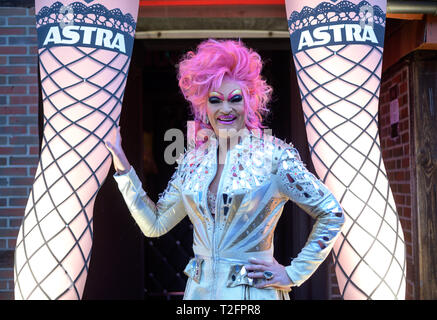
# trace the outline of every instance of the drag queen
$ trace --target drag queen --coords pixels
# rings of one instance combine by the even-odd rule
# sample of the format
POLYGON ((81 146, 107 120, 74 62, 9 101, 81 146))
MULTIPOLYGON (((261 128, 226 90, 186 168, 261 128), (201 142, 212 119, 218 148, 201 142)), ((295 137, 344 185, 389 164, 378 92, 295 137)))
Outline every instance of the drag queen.
POLYGON ((288 293, 293 286, 299 286, 307 280, 327 257, 344 223, 343 211, 339 203, 325 185, 306 169, 296 149, 290 144, 263 132, 262 118, 268 111, 267 106, 272 90, 261 77, 262 62, 259 55, 239 41, 210 39, 201 43, 195 52, 189 51, 180 62, 178 76, 180 89, 190 104, 196 126, 196 142, 178 159, 178 165, 165 190, 160 196, 156 205, 147 195, 134 169, 129 163, 122 149, 119 129, 115 141, 106 141, 106 146, 111 152, 116 173, 114 177, 133 217, 146 237, 158 237, 168 232, 188 214, 193 225, 193 249, 195 256, 189 262, 184 271, 188 279, 183 299, 289 299, 288 293), (282 266, 273 258, 273 235, 284 205, 289 200, 293 201, 316 221, 304 247, 288 266, 282 266))

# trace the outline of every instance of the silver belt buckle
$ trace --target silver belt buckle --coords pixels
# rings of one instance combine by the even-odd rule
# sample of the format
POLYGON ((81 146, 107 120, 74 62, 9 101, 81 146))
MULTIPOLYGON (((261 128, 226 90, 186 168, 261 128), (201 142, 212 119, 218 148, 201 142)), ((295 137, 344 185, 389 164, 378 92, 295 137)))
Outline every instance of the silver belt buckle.
POLYGON ((231 265, 230 271, 228 277, 227 283, 227 287, 235 287, 239 285, 246 285, 253 286, 254 284, 254 279, 248 277, 247 275, 248 273, 244 265, 231 265))

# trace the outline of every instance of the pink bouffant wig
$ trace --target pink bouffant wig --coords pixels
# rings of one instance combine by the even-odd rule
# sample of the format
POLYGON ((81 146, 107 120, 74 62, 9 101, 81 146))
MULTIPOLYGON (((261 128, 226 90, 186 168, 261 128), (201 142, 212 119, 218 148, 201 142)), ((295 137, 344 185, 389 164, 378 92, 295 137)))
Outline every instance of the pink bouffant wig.
POLYGON ((197 52, 190 51, 184 55, 179 64, 178 76, 179 86, 184 96, 190 103, 191 110, 197 127, 202 128, 213 128, 204 122, 207 118, 206 110, 208 95, 209 92, 220 87, 223 80, 226 77, 239 83, 243 94, 245 110, 245 123, 247 128, 251 130, 260 130, 266 127, 262 126, 263 116, 270 112, 266 107, 271 97, 272 89, 261 76, 261 71, 263 63, 259 54, 245 46, 241 41, 208 39, 199 44, 197 48, 197 52))

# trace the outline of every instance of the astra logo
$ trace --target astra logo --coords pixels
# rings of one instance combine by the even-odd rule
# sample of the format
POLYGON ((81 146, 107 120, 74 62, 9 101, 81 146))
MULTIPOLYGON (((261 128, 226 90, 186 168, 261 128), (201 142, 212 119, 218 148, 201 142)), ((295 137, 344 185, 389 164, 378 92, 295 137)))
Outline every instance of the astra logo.
POLYGON ((51 26, 44 38, 43 47, 50 45, 71 45, 76 44, 80 46, 81 44, 86 45, 92 45, 98 47, 102 47, 126 53, 126 47, 125 38, 123 34, 104 28, 80 25, 68 25, 63 28, 57 26, 51 26))
POLYGON ((352 42, 357 43, 361 42, 366 43, 370 42, 374 44, 378 44, 378 39, 372 26, 365 24, 363 29, 360 24, 332 24, 334 25, 329 25, 317 27, 305 30, 303 30, 300 34, 298 50, 307 49, 315 46, 319 46, 328 44, 332 45, 338 43, 352 42))

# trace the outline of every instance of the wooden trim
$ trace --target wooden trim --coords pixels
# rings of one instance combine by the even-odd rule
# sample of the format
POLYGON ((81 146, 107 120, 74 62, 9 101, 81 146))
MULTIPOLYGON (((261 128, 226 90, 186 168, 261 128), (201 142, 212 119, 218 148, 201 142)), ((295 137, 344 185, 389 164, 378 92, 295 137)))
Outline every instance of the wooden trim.
POLYGON ((153 31, 144 31, 136 32, 135 39, 186 39, 219 38, 285 38, 289 39, 289 35, 288 31, 279 31, 257 30, 157 30, 153 31))
POLYGON ((413 20, 409 21, 405 20, 395 20, 391 27, 393 29, 386 29, 386 36, 384 46, 382 73, 391 66, 397 63, 400 59, 416 49, 421 45, 423 41, 426 23, 423 20, 419 21, 413 20), (397 22, 398 26, 395 26, 397 22))
POLYGON ((259 17, 272 18, 280 18, 286 20, 286 16, 285 3, 281 5, 268 5, 270 6, 261 5, 243 6, 245 5, 222 6, 182 6, 178 7, 174 6, 162 6, 140 7, 138 15, 139 18, 147 18, 151 17, 160 18, 170 18, 174 17, 187 18, 255 18, 259 17))
POLYGON ((282 5, 286 2, 283 0, 140 0, 140 7, 145 6, 194 6, 199 5, 203 6, 216 5, 282 5))
POLYGON ((424 16, 424 14, 407 14, 391 13, 387 13, 386 16, 388 18, 394 19, 411 20, 422 20, 424 16))
POLYGON ((418 51, 414 53, 413 64, 414 108, 413 116, 414 120, 414 147, 416 170, 417 196, 418 255, 419 259, 418 267, 419 271, 418 281, 420 285, 419 299, 437 299, 437 256, 436 252, 437 234, 437 186, 437 156, 435 149, 437 142, 437 111, 435 105, 437 73, 436 61, 437 57, 436 52, 426 51, 418 51))

